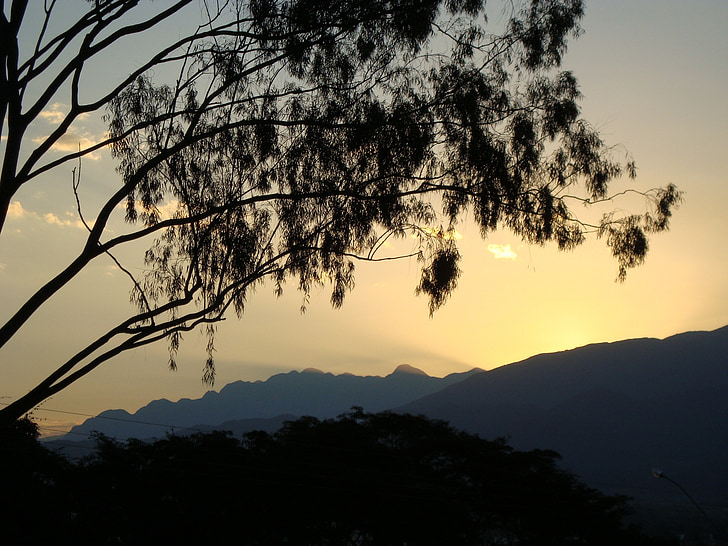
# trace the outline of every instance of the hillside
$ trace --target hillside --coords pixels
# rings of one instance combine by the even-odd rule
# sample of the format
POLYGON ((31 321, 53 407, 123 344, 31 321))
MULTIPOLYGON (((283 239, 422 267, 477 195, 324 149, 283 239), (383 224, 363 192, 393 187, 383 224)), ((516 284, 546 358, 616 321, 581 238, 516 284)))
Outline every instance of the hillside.
POLYGON ((72 429, 69 439, 76 439, 82 435, 97 431, 118 439, 163 437, 167 431, 183 431, 188 428, 205 429, 225 423, 228 428, 243 430, 252 424, 263 428, 262 421, 276 418, 283 415, 331 418, 347 411, 353 406, 359 406, 369 412, 376 412, 399 406, 445 388, 483 370, 475 369, 465 373, 451 374, 443 378, 432 377, 420 370, 408 365, 402 365, 386 376, 358 376, 350 374, 335 375, 314 369, 277 374, 265 381, 238 381, 227 385, 218 392, 210 391, 198 400, 184 399, 174 402, 164 399, 153 401, 132 414, 122 410, 108 410, 72 429), (246 421, 243 425, 231 422, 246 421))
POLYGON ((599 489, 625 493, 639 498, 681 496, 679 491, 664 480, 657 482, 650 473, 656 466, 707 503, 728 504, 728 395, 728 326, 712 332, 690 332, 663 339, 639 339, 592 345, 564 352, 540 355, 470 377, 460 383, 401 407, 397 411, 415 413, 449 421, 452 425, 487 438, 505 436, 517 449, 548 448, 563 454, 563 465, 599 489))

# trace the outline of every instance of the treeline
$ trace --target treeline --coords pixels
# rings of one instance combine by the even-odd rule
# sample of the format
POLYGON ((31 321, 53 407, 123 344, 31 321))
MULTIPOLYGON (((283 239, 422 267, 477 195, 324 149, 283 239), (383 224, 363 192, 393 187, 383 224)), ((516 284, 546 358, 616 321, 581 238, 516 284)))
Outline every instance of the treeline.
POLYGON ((626 497, 608 496, 590 488, 557 466, 558 455, 550 451, 515 451, 503 440, 489 441, 456 430, 445 423, 414 416, 389 413, 368 414, 357 408, 331 421, 305 417, 288 423, 277 433, 253 432, 239 439, 223 432, 168 437, 151 443, 134 440, 121 443, 99 435, 95 452, 84 460, 72 462, 43 448, 37 441, 37 428, 25 420, 2 437, 2 493, 7 508, 2 511, 2 544, 121 544, 364 545, 457 545, 646 544, 647 538, 623 523, 629 507, 626 497))

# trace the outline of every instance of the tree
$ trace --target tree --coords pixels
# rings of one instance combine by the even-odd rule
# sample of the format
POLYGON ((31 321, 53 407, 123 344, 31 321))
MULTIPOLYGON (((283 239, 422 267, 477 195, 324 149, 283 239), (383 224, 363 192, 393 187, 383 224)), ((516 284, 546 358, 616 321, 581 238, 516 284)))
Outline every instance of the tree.
MULTIPOLYGON (((152 442, 131 439, 123 443, 98 435, 96 449, 82 460, 45 466, 43 489, 33 485, 40 480, 30 472, 20 474, 12 481, 18 484, 15 506, 23 507, 4 522, 4 536, 18 537, 17 543, 102 544, 113 542, 137 544, 379 544, 592 544, 649 544, 638 530, 624 526, 629 507, 626 497, 601 494, 558 467, 556 452, 537 450, 524 452, 513 449, 502 440, 489 441, 454 429, 445 423, 409 415, 363 413, 360 408, 333 419, 302 418, 286 423, 275 435, 259 431, 236 438, 223 431, 174 436, 152 442), (31 524, 38 515, 26 507, 37 506, 39 493, 56 501, 45 503, 43 516, 52 515, 54 526, 31 524)), ((52 456, 38 444, 34 450, 52 456)))
POLYGON ((635 176, 633 161, 620 162, 580 114, 578 84, 573 74, 558 70, 569 38, 578 33, 583 6, 580 0, 532 0, 517 8, 506 2, 507 23, 492 31, 481 0, 224 0, 180 0, 162 7, 135 0, 92 0, 72 24, 53 34, 56 0, 44 1, 42 24, 26 30, 28 0, 14 0, 2 9, 2 70, 0 77, 0 130, 4 132, 0 186, 0 231, 4 226, 13 195, 47 173, 67 167, 100 150, 109 150, 118 162, 119 186, 87 221, 79 199, 80 168, 74 181, 79 214, 89 233, 78 256, 31 297, 0 328, 2 348, 37 311, 94 260, 109 256, 129 275, 136 311, 98 339, 90 340, 31 391, 0 411, 0 420, 6 424, 123 351, 165 340, 169 343, 171 369, 184 332, 203 327, 209 336, 204 381, 214 382, 214 326, 227 312, 242 314, 251 289, 268 280, 279 294, 289 279, 307 296, 314 286, 331 285, 331 303, 337 308, 354 284, 355 262, 389 259, 380 252, 387 239, 413 234, 420 242, 414 255, 423 265, 417 292, 429 297, 432 314, 457 286, 459 254, 451 231, 470 213, 484 233, 504 227, 532 244, 555 243, 561 250, 579 246, 590 232, 604 238, 618 262, 618 279, 645 259, 649 234, 665 230, 680 194, 672 185, 641 194, 650 205, 647 215, 612 213, 595 222, 575 215, 573 204, 593 205, 610 199, 610 182, 624 173, 635 176), (91 61, 119 47, 124 38, 142 39, 192 7, 201 6, 201 24, 148 54, 147 59, 99 94, 80 87, 91 61), (104 115, 109 128, 106 138, 59 157, 50 153, 77 119, 88 114, 104 115), (70 107, 38 147, 28 150, 27 131, 53 99, 63 93, 70 107), (121 248, 147 240, 147 274, 136 277, 114 257, 121 248), (118 206, 125 206, 129 232, 109 236, 105 230, 118 206), (35 35, 33 47, 24 49, 21 32, 35 35))
POLYGON ((37 439, 40 435, 38 425, 26 417, 16 421, 9 426, 0 429, 0 480, 3 485, 3 494, 6 499, 13 499, 13 502, 5 502, 0 514, 0 525, 3 529, 3 541, 9 544, 33 544, 44 543, 49 537, 47 529, 62 527, 69 517, 68 494, 70 490, 65 479, 69 465, 65 459, 42 446, 37 439), (37 523, 43 518, 43 526, 37 523))

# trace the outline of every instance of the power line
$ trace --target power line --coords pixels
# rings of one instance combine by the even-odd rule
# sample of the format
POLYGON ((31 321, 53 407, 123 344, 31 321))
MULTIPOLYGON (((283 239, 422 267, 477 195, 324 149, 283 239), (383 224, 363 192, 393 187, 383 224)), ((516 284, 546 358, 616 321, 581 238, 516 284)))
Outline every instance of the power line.
MULTIPOLYGON (((192 431, 197 432, 205 432, 204 430, 196 428, 176 425, 150 422, 124 418, 89 414, 86 413, 40 407, 33 409, 33 411, 41 411, 79 416, 90 418, 144 425, 160 427, 168 429, 175 429, 192 431)), ((10 403, 0 402, 0 405, 8 406, 10 403)))

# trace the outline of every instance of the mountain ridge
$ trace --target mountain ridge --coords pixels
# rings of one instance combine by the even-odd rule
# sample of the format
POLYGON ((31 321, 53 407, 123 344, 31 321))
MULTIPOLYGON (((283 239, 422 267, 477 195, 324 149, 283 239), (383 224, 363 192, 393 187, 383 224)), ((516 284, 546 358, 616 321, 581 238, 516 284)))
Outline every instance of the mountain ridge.
MULTIPOLYGON (((552 449, 562 454, 562 465, 598 489, 635 496, 656 494, 656 488, 665 486, 650 475, 651 468, 658 467, 682 483, 698 498, 709 498, 728 507, 728 441, 728 337, 728 326, 711 331, 685 332, 661 339, 643 338, 592 344, 566 351, 542 354, 486 371, 477 369, 436 379, 410 365, 399 366, 387 376, 338 375, 313 369, 277 374, 265 381, 229 383, 218 392, 210 391, 198 400, 155 400, 132 415, 120 410, 108 410, 73 431, 87 433, 104 424, 105 418, 138 420, 206 430, 220 428, 241 434, 255 427, 273 431, 288 416, 333 417, 359 404, 369 413, 384 410, 418 414, 447 421, 453 426, 488 438, 505 437, 517 449, 552 449), (234 400, 211 420, 202 408, 226 400, 234 400)), ((137 428, 125 432, 140 438, 164 435, 168 427, 149 427, 144 434, 137 428)), ((681 496, 668 488, 659 495, 681 496)), ((114 421, 117 431, 128 423, 114 421)))
POLYGON ((542 354, 474 376, 398 408, 398 412, 421 414, 450 422, 452 426, 486 437, 505 436, 516 449, 548 448, 560 452, 563 466, 595 486, 637 496, 658 486, 649 469, 659 467, 688 487, 696 495, 716 499, 728 506, 728 471, 723 463, 728 459, 728 343, 728 326, 709 332, 686 332, 662 339, 644 338, 589 345, 559 353, 542 354))
POLYGON ((107 410, 71 429, 70 435, 89 434, 96 431, 118 439, 159 437, 167 431, 204 426, 217 426, 224 422, 275 418, 281 415, 309 415, 320 418, 332 418, 348 410, 353 406, 360 406, 370 412, 382 411, 405 403, 441 389, 482 370, 478 368, 465 372, 450 374, 442 378, 432 377, 419 369, 404 363, 386 376, 358 376, 350 374, 334 374, 313 368, 276 374, 264 381, 237 381, 227 384, 219 391, 209 391, 197 399, 183 398, 175 402, 165 399, 153 400, 132 414, 122 410, 107 410))

